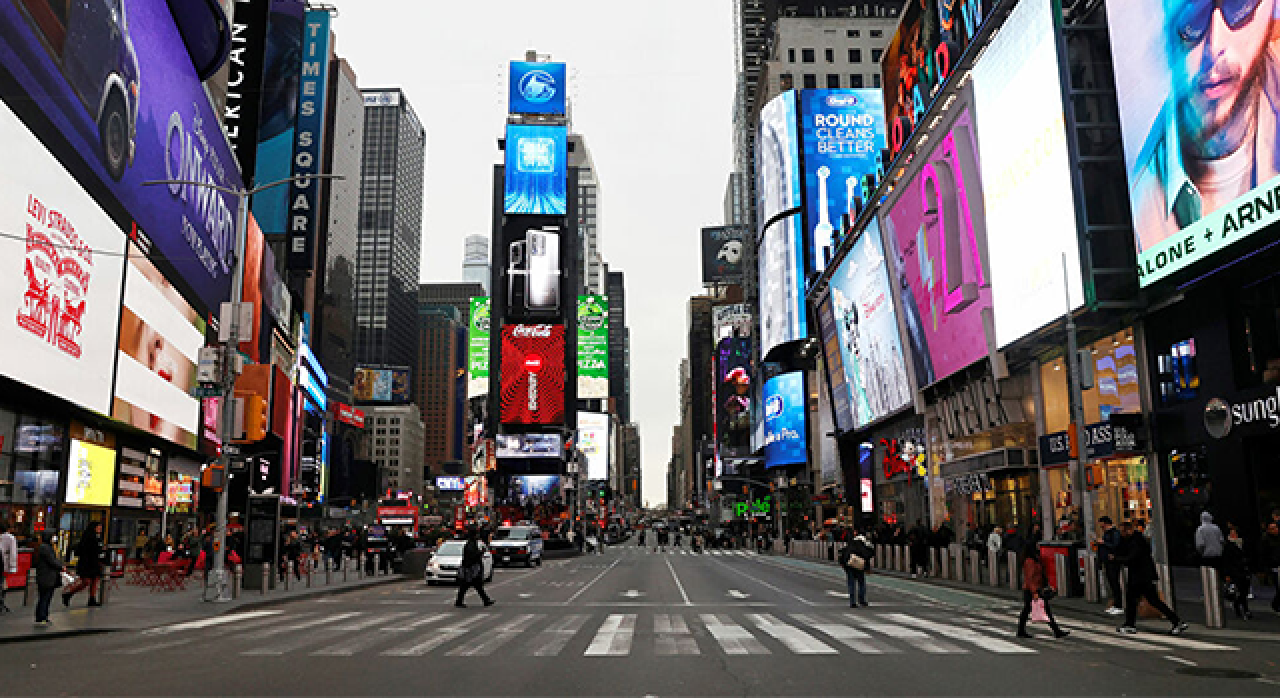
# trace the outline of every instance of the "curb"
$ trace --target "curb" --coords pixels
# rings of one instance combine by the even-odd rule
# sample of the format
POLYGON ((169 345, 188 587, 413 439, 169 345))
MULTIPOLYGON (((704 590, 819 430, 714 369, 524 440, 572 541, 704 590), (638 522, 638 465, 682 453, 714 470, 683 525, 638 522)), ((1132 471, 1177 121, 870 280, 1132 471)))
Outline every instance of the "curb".
MULTIPOLYGON (((237 604, 233 604, 216 614, 226 614, 234 612, 246 612, 276 605, 308 600, 331 595, 339 595, 344 593, 365 590, 379 586, 416 580, 415 578, 403 575, 396 575, 345 586, 337 590, 327 589, 314 589, 308 592, 296 594, 283 599, 264 599, 237 604)), ((242 590, 242 597, 247 594, 242 590)))
POLYGON ((0 638, 0 645, 30 642, 45 640, 102 634, 119 631, 121 628, 90 628, 86 629, 64 630, 45 632, 35 632, 14 636, 0 638))

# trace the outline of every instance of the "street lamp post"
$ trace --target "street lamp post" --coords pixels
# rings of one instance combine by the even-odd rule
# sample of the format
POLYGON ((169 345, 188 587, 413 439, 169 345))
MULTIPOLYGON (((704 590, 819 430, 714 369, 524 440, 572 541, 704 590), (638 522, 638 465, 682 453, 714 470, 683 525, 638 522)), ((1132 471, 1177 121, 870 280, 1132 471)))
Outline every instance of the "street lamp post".
MULTIPOLYGON (((318 179, 340 180, 346 177, 332 173, 291 177, 248 189, 228 187, 206 182, 190 180, 160 180, 143 182, 143 186, 166 185, 185 185, 209 188, 237 198, 238 219, 235 244, 233 249, 234 261, 231 284, 231 316, 222 360, 222 375, 223 393, 221 411, 221 439, 223 447, 222 461, 225 473, 230 474, 230 456, 227 449, 231 442, 234 419, 234 381, 236 373, 231 360, 236 356, 239 339, 239 308, 243 300, 244 259, 242 253, 246 245, 250 198, 255 194, 281 185, 318 179)), ((227 513, 229 494, 225 481, 218 497, 214 542, 214 558, 212 566, 217 594, 212 602, 232 602, 227 590, 226 549, 227 513)))

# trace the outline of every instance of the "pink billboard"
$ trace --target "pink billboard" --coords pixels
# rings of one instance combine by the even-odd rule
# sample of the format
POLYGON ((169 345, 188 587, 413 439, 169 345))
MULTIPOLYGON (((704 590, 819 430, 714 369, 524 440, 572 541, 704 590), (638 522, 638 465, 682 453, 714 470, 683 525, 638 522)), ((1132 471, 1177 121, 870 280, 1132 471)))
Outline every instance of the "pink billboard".
POLYGON ((895 196, 882 211, 886 244, 902 299, 904 318, 918 385, 927 386, 971 364, 988 354, 988 345, 984 329, 983 310, 991 308, 990 276, 986 259, 982 193, 975 133, 970 113, 965 108, 915 173, 896 188, 895 196))

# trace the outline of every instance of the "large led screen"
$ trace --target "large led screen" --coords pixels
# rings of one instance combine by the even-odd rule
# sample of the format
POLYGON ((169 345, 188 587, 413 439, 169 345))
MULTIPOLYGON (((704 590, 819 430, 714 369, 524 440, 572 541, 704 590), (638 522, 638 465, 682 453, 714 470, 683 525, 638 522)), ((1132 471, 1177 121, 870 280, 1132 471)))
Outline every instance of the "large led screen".
POLYGON ((0 373, 102 414, 108 414, 110 408, 125 235, 4 103, 0 101, 0 141, 3 145, 3 159, 0 163, 0 321, 0 373))
POLYGON ((800 215, 792 215, 769 223, 779 213, 799 207, 801 203, 795 91, 787 91, 767 103, 761 111, 757 144, 757 218, 761 240, 758 253, 758 267, 760 291, 761 351, 764 356, 776 346, 808 336, 803 301, 802 270, 803 254, 802 223, 800 215))
POLYGON ((609 472, 609 454, 610 422, 608 414, 578 411, 577 416, 578 438, 578 448, 586 458, 587 466, 587 479, 594 481, 608 480, 609 472))
POLYGON ((354 401, 361 403, 406 403, 410 402, 411 382, 411 370, 407 368, 391 368, 357 367, 355 371, 355 379, 353 387, 354 401))
POLYGON ((759 131, 756 144, 757 184, 757 221, 759 228, 757 235, 762 235, 769 221, 779 213, 799 206, 801 198, 800 191, 798 140, 796 125, 796 92, 787 91, 774 98, 761 109, 759 120, 759 131))
POLYGON ((488 394, 489 389, 490 339, 492 297, 471 297, 468 332, 468 399, 488 394))
MULTIPOLYGON (((307 6, 305 0, 271 0, 271 6, 263 61, 262 92, 259 120, 258 144, 255 154, 254 183, 265 184, 288 178, 292 175, 294 148, 296 140, 299 89, 307 6)), ((288 230, 289 186, 281 186, 262 191, 252 198, 252 212, 264 233, 282 236, 288 230)))
POLYGON ((759 262, 761 352, 764 356, 775 347, 807 336, 807 320, 804 312, 802 284, 800 278, 800 258, 802 253, 798 245, 798 229, 801 218, 797 215, 776 222, 768 228, 758 250, 759 262))
POLYGON ((566 215, 567 209, 567 127, 548 125, 521 125, 511 124, 506 126, 504 214, 566 215))
POLYGON ((873 219, 830 278, 830 295, 838 348, 838 362, 845 374, 843 386, 855 428, 864 427, 907 405, 911 400, 911 393, 879 230, 873 219))
POLYGON ((841 432, 852 430, 854 426, 850 396, 846 378, 847 374, 843 364, 841 342, 836 329, 837 322, 831 296, 827 294, 816 308, 823 346, 824 365, 828 376, 828 382, 832 393, 831 406, 833 412, 836 429, 841 432))
POLYGON ((867 176, 874 177, 879 165, 880 153, 885 147, 885 123, 882 91, 869 89, 810 89, 799 92, 804 194, 804 229, 807 235, 806 256, 806 272, 821 271, 826 268, 826 255, 835 253, 834 235, 841 227, 843 216, 856 220, 858 203, 866 200, 872 186, 867 176))
MULTIPOLYGON (((131 0, 127 2, 50 2, 43 0, 0 2, 0 95, 12 106, 19 106, 34 131, 115 220, 118 228, 133 232, 148 254, 158 253, 204 309, 214 309, 229 296, 238 211, 234 196, 192 185, 143 186, 143 181, 192 180, 238 189, 243 182, 216 113, 196 73, 166 0, 131 0)), ((13 166, 23 163, 6 150, 5 161, 13 166)))
POLYGON ((111 417, 175 443, 196 449, 199 430, 200 401, 192 396, 199 350, 204 345, 205 323, 153 264, 131 244, 125 287, 124 305, 121 310, 116 389, 111 417))
POLYGON ((609 329, 608 308, 608 297, 601 295, 582 295, 578 297, 577 320, 578 324, 577 343, 577 395, 579 399, 605 399, 609 397, 608 346, 609 329))
POLYGON ((802 464, 806 462, 806 412, 803 371, 796 371, 777 376, 764 383, 764 449, 766 468, 793 464, 802 464))
POLYGON ((71 439, 67 481, 65 496, 65 503, 79 505, 110 506, 115 485, 116 450, 79 440, 71 439))
POLYGON ((1198 0, 1127 0, 1108 4, 1107 10, 1135 234, 1140 285, 1147 286, 1231 246, 1235 258, 1250 251, 1239 242, 1280 221, 1280 120, 1278 116, 1280 48, 1274 0, 1209 3, 1198 0))
POLYGON ((715 394, 715 412, 719 444, 730 449, 748 451, 750 435, 752 400, 751 339, 747 337, 726 337, 720 339, 716 347, 715 364, 717 382, 715 394))
POLYGON ((1023 0, 1013 10, 972 70, 991 274, 991 285, 997 345, 1004 347, 1063 315, 1069 293, 1072 310, 1084 304, 1072 182, 1066 137, 1051 0, 1023 0), (1034 222, 1034 235, 1028 235, 1028 222, 1034 222))
POLYGON ((536 425, 559 425, 565 422, 565 330, 563 325, 543 324, 504 325, 502 329, 500 419, 503 424, 536 425))
POLYGON ((983 200, 971 116, 965 108, 927 156, 919 156, 923 165, 897 188, 881 214, 894 283, 899 285, 909 343, 918 383, 926 387, 989 354, 982 316, 983 310, 991 307, 989 276, 985 263, 985 241, 979 238, 983 200))
POLYGON ((509 112, 517 114, 543 114, 560 115, 565 114, 567 90, 566 64, 561 62, 548 62, 544 63, 511 61, 509 72, 509 112))

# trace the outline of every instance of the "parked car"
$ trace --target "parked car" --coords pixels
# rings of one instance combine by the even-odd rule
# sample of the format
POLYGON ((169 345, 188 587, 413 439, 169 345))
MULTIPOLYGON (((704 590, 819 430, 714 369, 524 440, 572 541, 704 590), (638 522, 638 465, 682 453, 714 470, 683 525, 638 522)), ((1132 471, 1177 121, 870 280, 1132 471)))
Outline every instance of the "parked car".
MULTIPOLYGON (((450 540, 440 545, 427 562, 425 574, 425 581, 428 586, 438 583, 457 583, 459 570, 461 566, 465 541, 461 540, 450 540)), ((493 556, 488 547, 481 542, 484 582, 492 581, 494 564, 493 556)))
POLYGON ((543 540, 539 528, 532 526, 516 526, 514 527, 502 527, 496 530, 491 541, 495 561, 504 565, 522 562, 528 567, 541 564, 543 556, 543 540))

